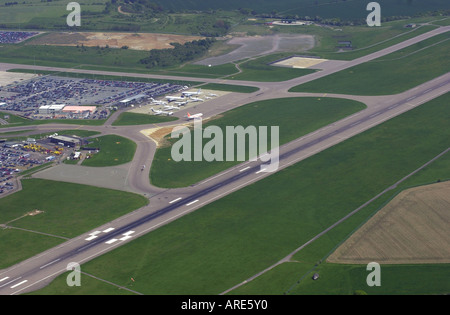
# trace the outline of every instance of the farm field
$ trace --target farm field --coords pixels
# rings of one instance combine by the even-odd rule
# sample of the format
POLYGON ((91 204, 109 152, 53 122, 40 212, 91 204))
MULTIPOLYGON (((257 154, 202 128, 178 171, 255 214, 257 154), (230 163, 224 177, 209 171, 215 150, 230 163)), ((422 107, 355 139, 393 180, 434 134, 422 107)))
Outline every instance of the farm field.
POLYGON ((384 264, 443 263, 450 263, 449 210, 450 198, 448 192, 450 188, 450 181, 426 186, 422 186, 405 190, 398 195, 347 240, 331 255, 326 260, 331 263, 364 264, 374 261, 384 264))

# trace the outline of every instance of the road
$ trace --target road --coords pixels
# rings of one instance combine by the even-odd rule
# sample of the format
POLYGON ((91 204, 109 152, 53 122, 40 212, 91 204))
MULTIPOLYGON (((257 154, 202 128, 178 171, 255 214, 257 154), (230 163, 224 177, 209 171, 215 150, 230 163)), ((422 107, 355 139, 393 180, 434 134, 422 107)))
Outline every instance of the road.
MULTIPOLYGON (((149 182, 149 167, 141 171, 141 165, 150 165, 156 149, 154 143, 139 131, 149 126, 112 127, 109 122, 103 126, 82 126, 86 129, 99 131, 105 134, 118 134, 134 141, 138 144, 136 153, 129 171, 128 183, 135 191, 149 196, 150 204, 49 250, 0 272, 0 294, 19 294, 32 291, 44 286, 57 276, 65 271, 69 262, 84 263, 199 208, 272 174, 261 171, 261 161, 245 162, 190 187, 166 190, 154 187, 149 182)), ((367 105, 366 109, 286 144, 280 147, 279 171, 287 167, 326 149, 443 94, 448 92, 450 87, 450 74, 446 74, 403 93, 379 97, 371 97, 327 95, 354 99, 362 101, 367 105)), ((245 85, 254 85, 259 87, 260 91, 250 94, 232 94, 226 99, 219 101, 205 111, 208 117, 245 104, 251 101, 283 97, 318 95, 316 94, 286 92, 292 87, 367 61, 374 59, 444 31, 448 31, 449 27, 438 29, 371 55, 316 73, 284 82, 275 83, 245 82, 245 85)), ((34 130, 51 130, 74 129, 74 125, 39 125, 34 130)), ((21 130, 16 127, 5 129, 3 131, 21 130)), ((181 111, 176 114, 181 117, 185 114, 181 111)), ((30 125, 22 128, 30 130, 30 125)), ((200 110, 206 109, 199 105, 200 110)))

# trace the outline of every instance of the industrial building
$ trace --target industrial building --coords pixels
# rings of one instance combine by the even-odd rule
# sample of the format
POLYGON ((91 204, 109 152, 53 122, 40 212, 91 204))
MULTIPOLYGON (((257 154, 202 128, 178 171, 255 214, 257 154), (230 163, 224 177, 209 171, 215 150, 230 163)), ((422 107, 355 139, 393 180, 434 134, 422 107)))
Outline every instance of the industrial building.
POLYGON ((81 117, 88 117, 94 113, 98 107, 94 106, 65 106, 63 110, 62 111, 63 114, 69 114, 74 117, 76 116, 81 117))
POLYGON ((40 107, 39 108, 39 114, 44 115, 56 115, 62 113, 63 110, 65 106, 65 104, 55 104, 53 105, 44 105, 40 107))
POLYGON ((78 147, 82 145, 83 143, 83 139, 75 137, 65 136, 59 135, 55 135, 57 136, 53 136, 49 137, 50 141, 53 143, 62 145, 70 147, 78 147))
POLYGON ((144 94, 139 94, 132 97, 130 97, 120 101, 119 104, 120 105, 124 106, 128 106, 140 103, 147 100, 148 99, 148 95, 144 94))

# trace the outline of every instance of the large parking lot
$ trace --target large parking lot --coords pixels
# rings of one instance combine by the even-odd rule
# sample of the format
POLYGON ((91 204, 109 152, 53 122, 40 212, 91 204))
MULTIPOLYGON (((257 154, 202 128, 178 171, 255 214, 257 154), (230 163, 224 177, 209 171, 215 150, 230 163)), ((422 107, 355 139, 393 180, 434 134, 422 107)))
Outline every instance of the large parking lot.
MULTIPOLYGON (((3 103, 0 109, 18 112, 23 116, 31 118, 38 119, 39 107, 46 105, 58 104, 73 105, 97 105, 97 112, 102 112, 106 107, 114 105, 124 105, 119 101, 138 95, 146 95, 150 98, 154 98, 166 94, 176 92, 182 89, 182 86, 170 84, 116 81, 89 79, 81 79, 52 76, 43 76, 18 83, 14 83, 0 88, 0 103, 3 103)), ((106 118, 98 114, 95 118, 106 118)))
POLYGON ((23 171, 44 163, 47 162, 46 157, 42 154, 25 150, 22 146, 5 143, 0 143, 0 196, 5 193, 14 189, 16 184, 14 180, 15 176, 16 175, 23 171))

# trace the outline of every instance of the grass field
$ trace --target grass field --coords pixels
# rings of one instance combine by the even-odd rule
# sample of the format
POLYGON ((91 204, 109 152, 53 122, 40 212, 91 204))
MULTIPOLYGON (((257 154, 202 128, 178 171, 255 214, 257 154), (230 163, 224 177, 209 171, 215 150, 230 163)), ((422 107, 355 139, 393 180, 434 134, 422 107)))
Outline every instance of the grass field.
POLYGON ((72 238, 93 228, 143 206, 147 204, 148 200, 142 196, 125 192, 75 184, 37 179, 22 180, 23 190, 0 199, 0 223, 17 228, 25 229, 29 231, 10 229, 0 229, 0 252, 9 254, 1 256, 0 263, 0 269, 4 268, 37 254, 62 242, 67 238, 72 238), (34 216, 27 216, 11 222, 27 213, 36 209, 44 212, 34 216), (55 236, 44 235, 39 233, 47 233, 55 236))
POLYGON ((244 93, 251 93, 255 92, 259 90, 259 88, 250 86, 240 86, 236 85, 224 84, 208 83, 210 84, 202 85, 203 90, 204 89, 209 90, 214 90, 231 92, 244 93))
MULTIPOLYGON (((449 146, 447 125, 450 109, 442 106, 450 101, 450 93, 393 119, 257 183, 243 189, 136 240, 81 267, 85 271, 113 282, 147 294, 218 294, 269 266, 345 215, 426 162, 449 146), (126 257, 140 251, 139 259, 128 263, 126 257), (130 276, 137 280, 131 283, 130 276), (106 262, 110 268, 104 269, 106 262)), ((317 293, 326 294, 339 293, 350 294, 357 289, 368 289, 359 285, 366 279, 367 274, 354 273, 345 265, 317 264, 387 200, 388 196, 356 215, 295 255, 293 263, 285 264, 234 292, 247 294, 260 293, 281 294, 289 289, 291 294, 317 293), (326 273, 317 281, 297 281, 314 268, 321 273, 327 267, 332 281, 320 281, 327 278, 326 273)), ((400 289, 399 284, 407 283, 399 293, 424 294, 449 293, 448 282, 437 281, 449 274, 449 264, 412 266, 404 265, 385 269, 395 271, 395 276, 386 280, 381 287, 369 292, 374 294, 393 293, 400 289), (418 272, 417 277, 411 278, 412 272, 418 272)), ((408 185, 450 176, 450 158, 448 155, 404 183, 408 185)), ((61 278, 42 292, 68 292, 63 276, 61 278)), ((389 271, 385 276, 382 268, 382 278, 388 278, 389 271)), ((83 292, 89 292, 89 288, 83 288, 83 292)))
MULTIPOLYGON (((280 126, 280 144, 285 143, 322 127, 332 122, 345 117, 366 107, 362 104, 351 100, 327 98, 287 98, 251 103, 227 112, 220 118, 204 124, 204 128, 211 125, 218 126, 224 130, 228 126, 280 126)), ((191 185, 239 163, 238 161, 190 162, 186 161, 174 162, 171 158, 171 146, 157 149, 150 173, 152 184, 161 187, 182 187, 191 185)), ((248 142, 245 147, 248 151, 248 142)))
POLYGON ((159 123, 177 120, 179 118, 173 117, 159 116, 143 114, 135 113, 124 112, 111 124, 114 126, 139 125, 159 123))
POLYGON ((446 73, 450 70, 450 61, 447 57, 450 46, 450 41, 447 34, 442 34, 418 43, 393 53, 377 59, 304 84, 293 88, 289 91, 296 92, 316 92, 367 95, 384 95, 400 93, 446 73))
POLYGON ((136 144, 132 141, 126 138, 120 136, 114 135, 106 135, 91 139, 88 145, 89 147, 93 147, 100 148, 99 152, 92 155, 92 157, 83 161, 81 165, 88 166, 96 167, 113 166, 118 165, 130 162, 133 158, 136 148, 136 144))
POLYGON ((273 66, 269 64, 285 57, 292 55, 292 53, 279 53, 281 54, 276 54, 260 57, 239 63, 239 67, 243 70, 241 73, 228 77, 227 79, 234 80, 259 81, 266 82, 273 82, 284 81, 309 74, 314 72, 317 70, 309 69, 301 69, 285 68, 273 66))

